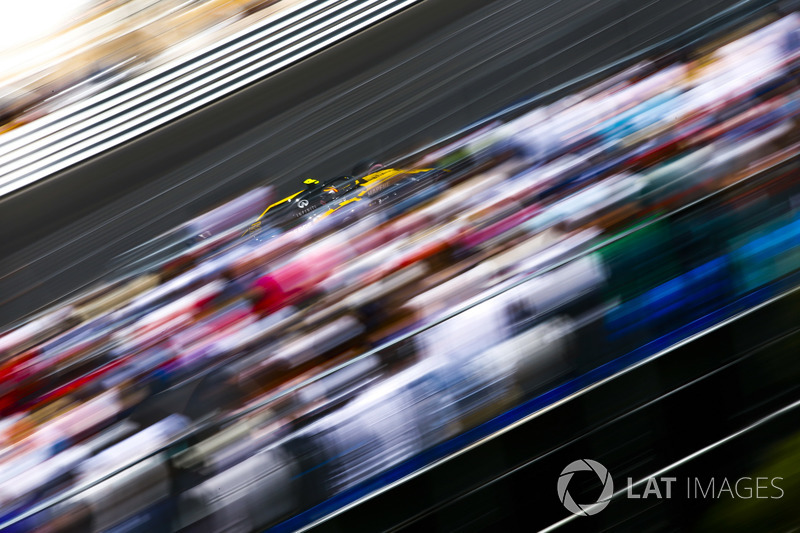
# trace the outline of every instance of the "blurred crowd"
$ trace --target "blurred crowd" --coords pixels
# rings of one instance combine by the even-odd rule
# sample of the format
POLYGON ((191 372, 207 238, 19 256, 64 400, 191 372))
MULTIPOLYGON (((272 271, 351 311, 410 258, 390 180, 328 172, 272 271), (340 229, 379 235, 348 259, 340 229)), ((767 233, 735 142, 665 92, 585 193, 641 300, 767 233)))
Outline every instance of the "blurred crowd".
POLYGON ((6 14, 8 23, 0 38, 0 134, 143 73, 197 52, 255 24, 282 9, 298 4, 301 0, 193 0, 188 2, 175 0, 59 0, 32 4, 16 3, 6 14))
POLYGON ((496 123, 426 154, 402 172, 390 172, 340 199, 338 204, 289 221, 266 217, 259 231, 242 233, 274 199, 266 187, 189 222, 125 258, 125 275, 0 335, 0 521, 23 517, 8 529, 60 531, 250 531, 267 527, 336 495, 352 491, 410 459, 541 394, 620 357, 699 330, 797 282, 800 261, 800 183, 798 179, 800 15, 759 20, 751 34, 731 36, 695 52, 643 62, 592 87, 504 123, 496 123), (39 510, 37 505, 75 488, 83 489, 39 510))

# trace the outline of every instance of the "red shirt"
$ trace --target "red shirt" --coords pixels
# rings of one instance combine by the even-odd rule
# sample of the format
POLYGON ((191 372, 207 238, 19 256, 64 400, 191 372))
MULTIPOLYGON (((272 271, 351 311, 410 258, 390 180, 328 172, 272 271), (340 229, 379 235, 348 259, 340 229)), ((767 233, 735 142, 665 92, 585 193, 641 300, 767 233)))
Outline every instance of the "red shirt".
POLYGON ((253 284, 253 288, 261 292, 261 298, 255 302, 254 307, 255 312, 268 314, 276 311, 284 307, 287 303, 288 298, 285 292, 272 273, 259 277, 253 284))

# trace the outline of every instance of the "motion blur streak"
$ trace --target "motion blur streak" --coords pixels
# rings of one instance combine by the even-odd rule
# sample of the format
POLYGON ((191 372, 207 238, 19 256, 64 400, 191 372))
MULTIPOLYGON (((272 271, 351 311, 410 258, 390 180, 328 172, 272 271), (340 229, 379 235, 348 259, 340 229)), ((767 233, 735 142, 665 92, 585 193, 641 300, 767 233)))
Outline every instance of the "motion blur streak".
POLYGON ((684 54, 655 57, 581 91, 422 155, 407 168, 358 170, 335 179, 306 180, 310 190, 283 203, 270 187, 259 188, 119 257, 115 279, 0 335, 0 528, 12 530, 95 531, 252 531, 303 527, 378 488, 477 441, 493 427, 521 419, 526 405, 542 406, 637 363, 662 349, 797 287, 800 276, 800 86, 800 13, 763 16, 741 31, 684 54))
POLYGON ((342 39, 414 4, 417 0, 341 0, 331 7, 323 3, 317 14, 305 13, 277 24, 266 24, 265 35, 240 34, 222 47, 201 50, 185 64, 171 65, 147 74, 145 80, 134 78, 131 83, 102 94, 95 100, 79 100, 73 108, 65 109, 61 115, 55 115, 41 128, 34 124, 0 138, 0 196, 4 196, 123 143, 187 114, 332 45, 342 39))
POLYGON ((479 0, 430 0, 258 84, 121 148, 0 200, 0 323, 7 324, 87 285, 106 273, 111 258, 158 235, 228 198, 269 180, 287 194, 296 191, 296 176, 337 176, 368 154, 399 154, 424 139, 437 138, 531 92, 545 91, 616 58, 629 57, 623 64, 631 63, 630 51, 647 44, 662 50, 674 35, 682 45, 708 27, 716 29, 747 12, 763 10, 766 0, 749 0, 721 12, 732 0, 711 1, 698 10, 696 5, 663 0, 646 11, 635 10, 616 16, 631 0, 613 0, 581 11, 583 0, 562 0, 537 7, 534 17, 524 2, 500 0, 481 8, 479 0), (714 13, 713 23, 691 27, 714 13), (575 45, 562 52, 561 43, 566 40, 575 45), (592 32, 602 23, 603 32, 592 32))

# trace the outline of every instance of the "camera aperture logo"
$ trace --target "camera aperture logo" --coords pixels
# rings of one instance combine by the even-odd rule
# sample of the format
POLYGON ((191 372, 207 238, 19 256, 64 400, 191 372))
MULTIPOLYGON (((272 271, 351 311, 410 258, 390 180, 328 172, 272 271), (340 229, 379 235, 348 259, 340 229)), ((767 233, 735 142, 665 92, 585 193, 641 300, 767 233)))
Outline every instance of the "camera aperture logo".
POLYGON ((614 491, 613 479, 608 471, 603 465, 596 461, 589 459, 581 459, 572 462, 564 468, 559 477, 557 487, 559 498, 565 508, 575 515, 590 516, 599 513, 607 506, 614 491), (593 471, 598 477, 603 485, 603 488, 597 502, 586 504, 580 504, 575 502, 568 490, 568 485, 575 473, 582 471, 593 471))

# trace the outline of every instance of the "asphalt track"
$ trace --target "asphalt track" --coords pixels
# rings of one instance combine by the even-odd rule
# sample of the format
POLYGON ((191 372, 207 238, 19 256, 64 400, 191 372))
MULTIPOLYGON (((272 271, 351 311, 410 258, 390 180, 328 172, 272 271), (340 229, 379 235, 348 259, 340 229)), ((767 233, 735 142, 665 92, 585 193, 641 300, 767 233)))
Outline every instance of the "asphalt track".
POLYGON ((325 176, 347 171, 355 161, 371 157, 386 159, 445 135, 527 95, 545 91, 688 28, 735 3, 731 0, 512 0, 426 0, 384 22, 240 92, 128 144, 0 200, 0 326, 15 321, 102 278, 114 257, 236 194, 263 183, 273 183, 282 191, 292 191, 299 176, 325 176))

